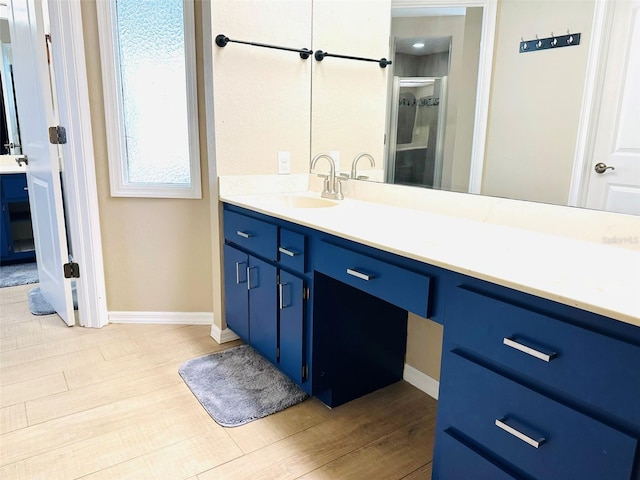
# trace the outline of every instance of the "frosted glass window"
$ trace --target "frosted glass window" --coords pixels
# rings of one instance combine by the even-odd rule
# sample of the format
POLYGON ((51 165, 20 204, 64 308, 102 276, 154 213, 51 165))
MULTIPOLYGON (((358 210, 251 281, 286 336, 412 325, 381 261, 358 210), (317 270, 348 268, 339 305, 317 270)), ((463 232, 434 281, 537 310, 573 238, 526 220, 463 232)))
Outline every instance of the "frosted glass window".
POLYGON ((182 0, 117 0, 117 24, 127 161, 129 181, 136 183, 167 183, 190 184, 189 143, 187 113, 185 50, 182 0))
POLYGON ((201 198, 195 82, 195 56, 193 18, 193 0, 108 0, 97 3, 105 90, 105 101, 112 195, 193 198, 201 198))

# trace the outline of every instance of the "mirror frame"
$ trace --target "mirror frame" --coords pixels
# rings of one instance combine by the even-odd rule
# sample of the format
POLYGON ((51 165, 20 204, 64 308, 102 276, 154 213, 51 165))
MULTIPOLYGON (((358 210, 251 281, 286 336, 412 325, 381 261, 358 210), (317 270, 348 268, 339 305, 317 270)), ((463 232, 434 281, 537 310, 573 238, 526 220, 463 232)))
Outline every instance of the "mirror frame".
POLYGON ((492 72, 497 10, 497 0, 391 0, 391 9, 428 8, 446 8, 483 7, 482 34, 480 48, 478 78, 471 161, 470 166, 468 193, 481 193, 488 118, 490 94, 490 87, 492 72))

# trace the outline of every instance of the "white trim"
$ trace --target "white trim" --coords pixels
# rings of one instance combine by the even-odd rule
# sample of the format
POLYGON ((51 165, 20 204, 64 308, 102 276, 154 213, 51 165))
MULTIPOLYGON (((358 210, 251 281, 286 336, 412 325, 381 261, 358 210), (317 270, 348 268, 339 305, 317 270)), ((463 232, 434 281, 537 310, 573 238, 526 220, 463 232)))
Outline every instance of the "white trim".
POLYGON ((78 312, 80 325, 87 327, 102 327, 108 323, 106 295, 94 153, 83 34, 81 3, 61 0, 49 0, 48 4, 50 19, 53 52, 52 59, 55 81, 59 121, 67 130, 68 143, 61 146, 64 163, 64 175, 66 217, 71 239, 73 260, 80 265, 81 276, 76 281, 79 306, 78 312))
POLYGON ((222 330, 213 322, 211 330, 211 337, 219 344, 230 342, 241 338, 230 329, 226 328, 222 330))
POLYGON ((424 392, 433 398, 437 400, 439 393, 439 381, 438 381, 413 367, 407 364, 404 364, 403 379, 407 382, 424 392))
POLYGON ((133 324, 160 324, 211 325, 213 321, 213 313, 209 312, 155 312, 133 311, 110 311, 108 315, 110 323, 133 324))
POLYGON ((129 182, 127 168, 125 139, 122 90, 116 29, 116 12, 114 0, 97 1, 98 31, 101 55, 101 59, 109 167, 110 187, 111 195, 115 197, 178 198, 202 199, 199 140, 195 40, 195 6, 192 0, 183 0, 185 55, 186 91, 189 139, 189 153, 191 186, 177 184, 142 184, 129 182))
POLYGON ((604 80, 607 54, 613 17, 613 2, 608 0, 595 2, 594 18, 592 25, 592 33, 586 70, 586 75, 573 164, 572 174, 567 202, 567 206, 575 206, 582 207, 586 206, 587 193, 593 155, 593 148, 597 126, 602 87, 604 80))
POLYGON ((497 12, 497 0, 488 0, 483 9, 483 21, 479 63, 473 142, 469 178, 469 193, 482 193, 482 183, 486 143, 493 64, 493 59, 497 12))

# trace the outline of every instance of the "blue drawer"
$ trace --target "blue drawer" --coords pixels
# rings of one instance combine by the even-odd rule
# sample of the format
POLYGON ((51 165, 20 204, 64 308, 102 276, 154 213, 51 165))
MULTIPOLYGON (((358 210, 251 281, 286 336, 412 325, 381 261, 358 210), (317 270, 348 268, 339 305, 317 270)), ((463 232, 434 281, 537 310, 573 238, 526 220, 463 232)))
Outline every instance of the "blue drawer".
POLYGON ((316 263, 316 270, 338 280, 423 317, 428 317, 430 277, 390 264, 386 262, 326 243, 321 243, 318 256, 322 260, 316 263))
POLYGON ((277 227, 272 224, 249 217, 235 212, 224 211, 224 237, 227 242, 235 244, 269 260, 277 260, 277 227))
POLYGON ((464 479, 483 480, 514 480, 515 478, 490 461, 461 443, 447 432, 443 432, 438 436, 437 443, 437 447, 441 453, 437 460, 434 460, 432 478, 440 480, 460 480, 464 479))
POLYGON ((2 195, 5 199, 9 200, 20 199, 20 200, 28 198, 26 174, 22 173, 17 173, 15 174, 4 174, 0 176, 2 195))
POLYGON ((304 273, 306 272, 306 236, 281 228, 280 231, 280 240, 278 248, 279 262, 281 265, 297 272, 304 273))
POLYGON ((617 416, 624 421, 640 426, 640 367, 640 347, 626 343, 502 301, 459 287, 450 298, 446 322, 445 336, 451 339, 455 345, 477 354, 542 384, 570 395, 599 409, 603 409, 617 416))
POLYGON ((443 360, 446 365, 447 376, 443 376, 440 387, 440 398, 443 408, 439 415, 439 428, 453 428, 495 454, 498 458, 507 459, 510 465, 539 480, 550 479, 610 480, 630 478, 638 440, 627 435, 505 378, 454 353, 448 352, 443 360), (534 442, 541 441, 537 448, 516 435, 524 435, 534 442))

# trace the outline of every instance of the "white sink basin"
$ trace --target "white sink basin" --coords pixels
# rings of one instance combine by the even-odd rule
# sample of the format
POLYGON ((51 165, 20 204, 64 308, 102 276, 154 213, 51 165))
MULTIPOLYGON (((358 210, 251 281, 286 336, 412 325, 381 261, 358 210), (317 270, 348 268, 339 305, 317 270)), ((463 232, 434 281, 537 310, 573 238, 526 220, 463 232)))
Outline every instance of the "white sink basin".
POLYGON ((282 194, 280 195, 275 195, 265 198, 265 202, 271 203, 275 206, 290 208, 323 208, 334 207, 338 205, 339 202, 319 197, 314 197, 302 195, 290 194, 282 194))

